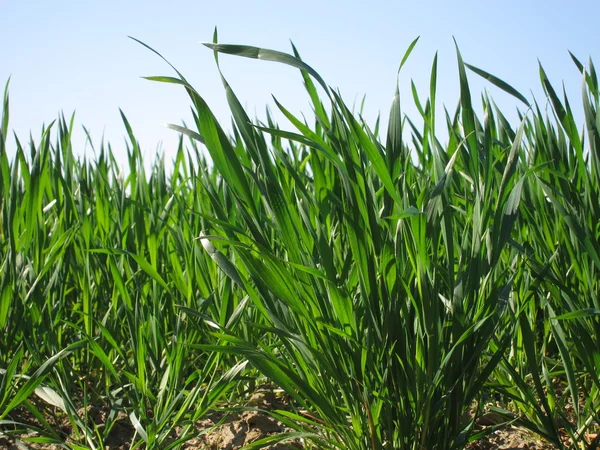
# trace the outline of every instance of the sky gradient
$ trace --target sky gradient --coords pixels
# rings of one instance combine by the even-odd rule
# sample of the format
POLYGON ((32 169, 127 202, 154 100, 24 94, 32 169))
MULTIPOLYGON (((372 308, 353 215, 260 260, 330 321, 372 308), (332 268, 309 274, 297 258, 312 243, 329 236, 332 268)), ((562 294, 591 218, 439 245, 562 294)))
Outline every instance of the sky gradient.
MULTIPOLYGON (((23 142, 27 142, 30 131, 37 142, 42 124, 52 122, 62 110, 67 116, 76 111, 75 152, 92 156, 80 127, 84 124, 97 144, 103 135, 123 165, 125 131, 118 109, 124 110, 145 154, 152 158, 160 141, 167 160, 172 157, 179 135, 160 124, 190 122, 190 103, 182 88, 143 80, 141 76, 174 75, 168 64, 127 36, 134 36, 162 53, 194 85, 226 128, 230 122, 226 101, 212 52, 199 43, 212 40, 213 29, 217 25, 220 43, 247 44, 290 52, 292 40, 306 62, 318 71, 329 85, 339 89, 349 104, 366 94, 365 118, 372 124, 379 112, 386 118, 395 88, 398 65, 408 45, 419 35, 419 43, 399 76, 403 111, 416 120, 409 80, 413 79, 421 95, 426 96, 433 57, 438 52, 438 104, 443 103, 453 112, 459 93, 454 37, 464 60, 505 80, 531 100, 534 94, 540 104, 546 104, 539 82, 538 58, 556 89, 563 81, 572 104, 579 115, 582 78, 568 55, 569 49, 583 62, 600 60, 600 2, 584 0, 568 4, 558 1, 450 2, 378 1, 354 3, 345 1, 308 1, 291 3, 259 0, 243 2, 162 1, 94 2, 0 0, 0 81, 3 85, 10 76, 11 126, 23 142)), ((220 57, 223 72, 251 117, 265 118, 265 106, 275 109, 272 95, 295 114, 312 114, 298 70, 273 63, 224 55, 220 57)), ((474 104, 478 106, 481 90, 488 89, 499 106, 510 115, 517 104, 513 98, 469 73, 474 104)), ((292 129, 284 120, 278 120, 283 128, 292 129)), ((11 136, 8 150, 15 149, 11 136)))

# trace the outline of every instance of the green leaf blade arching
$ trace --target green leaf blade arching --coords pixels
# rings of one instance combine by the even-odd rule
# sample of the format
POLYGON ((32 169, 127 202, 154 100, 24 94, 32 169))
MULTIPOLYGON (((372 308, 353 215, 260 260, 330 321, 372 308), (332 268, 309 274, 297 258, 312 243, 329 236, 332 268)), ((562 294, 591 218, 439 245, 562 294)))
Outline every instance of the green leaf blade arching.
POLYGON ((514 88, 510 85, 497 77, 483 70, 469 64, 465 64, 465 66, 478 75, 487 80, 491 83, 519 100, 524 104, 529 107, 530 105, 529 101, 520 93, 514 88))

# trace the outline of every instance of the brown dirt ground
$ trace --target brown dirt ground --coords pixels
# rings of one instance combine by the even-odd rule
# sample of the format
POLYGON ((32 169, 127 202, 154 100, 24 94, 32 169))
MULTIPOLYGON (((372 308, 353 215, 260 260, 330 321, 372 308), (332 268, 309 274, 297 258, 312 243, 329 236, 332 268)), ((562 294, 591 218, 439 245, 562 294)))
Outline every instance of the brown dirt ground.
MULTIPOLYGON (((215 413, 197 423, 195 428, 196 436, 185 443, 182 448, 186 450, 235 450, 263 438, 276 434, 293 431, 264 412, 259 412, 258 409, 268 410, 285 408, 286 401, 271 390, 260 390, 251 396, 245 406, 256 410, 247 410, 239 412, 215 413)), ((66 447, 57 444, 41 444, 28 440, 39 436, 34 432, 24 433, 14 437, 15 431, 6 426, 0 429, 0 449, 17 450, 62 450, 66 447)), ((127 415, 120 412, 105 445, 105 450, 125 450, 130 448, 135 432, 127 415)), ((46 421, 64 442, 85 444, 72 435, 72 428, 67 418, 56 410, 49 413, 46 421)), ((100 426, 104 423, 109 412, 108 408, 99 409, 90 406, 86 410, 82 409, 77 413, 82 418, 87 416, 89 421, 100 426)), ((33 427, 42 428, 40 423, 25 409, 17 408, 6 418, 33 427)), ((300 442, 288 442, 266 447, 267 450, 297 450, 303 448, 300 442)), ((178 427, 173 434, 173 440, 179 437, 184 428, 178 427)), ((43 404, 39 404, 40 409, 48 411, 43 404)))
MULTIPOLYGON (((237 450, 259 439, 276 434, 292 431, 266 413, 255 410, 247 410, 239 412, 227 412, 215 413, 197 423, 196 429, 197 435, 181 447, 186 450, 202 449, 207 450, 237 450)), ((549 450, 555 448, 526 431, 515 427, 507 427, 493 432, 483 439, 469 444, 466 450, 515 450, 519 449, 540 450, 549 450)), ((126 414, 117 415, 117 420, 109 437, 105 443, 105 450, 122 450, 129 449, 134 435, 134 430, 126 414)), ((0 449, 17 450, 57 450, 66 448, 56 444, 42 444, 29 442, 27 437, 35 437, 36 433, 22 434, 19 438, 4 436, 0 427, 0 449)), ((287 401, 274 393, 272 389, 261 389, 251 396, 246 407, 267 410, 285 408, 287 401)), ((58 414, 49 418, 48 422, 65 442, 76 442, 69 421, 58 414)), ((86 410, 79 411, 81 418, 87 414, 88 419, 99 425, 103 424, 108 412, 107 410, 97 410, 91 407, 86 410)), ((11 416, 12 420, 35 426, 40 424, 26 411, 18 410, 11 416)), ((298 450, 303 448, 302 443, 295 441, 266 447, 270 450, 298 450)), ((492 425, 480 420, 477 425, 481 428, 492 425)), ((183 429, 176 429, 173 438, 181 433, 183 429)))

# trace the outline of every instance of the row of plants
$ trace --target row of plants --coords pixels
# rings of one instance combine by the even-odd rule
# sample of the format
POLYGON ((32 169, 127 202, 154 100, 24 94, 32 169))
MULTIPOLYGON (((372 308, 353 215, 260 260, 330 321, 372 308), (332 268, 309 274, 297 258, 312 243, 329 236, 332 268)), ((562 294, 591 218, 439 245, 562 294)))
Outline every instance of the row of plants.
MULTIPOLYGON (((171 170, 159 154, 147 171, 137 139, 124 114, 128 170, 120 169, 111 144, 89 142, 94 156, 76 157, 71 137, 75 121, 62 116, 26 143, 15 136, 16 154, 9 159, 9 96, 5 90, 0 136, 0 434, 23 442, 56 443, 72 448, 105 448, 124 413, 134 429, 131 448, 178 448, 198 433, 197 422, 215 409, 236 406, 265 379, 291 396, 289 408, 270 413, 295 431, 271 436, 249 446, 254 449, 288 439, 302 439, 305 448, 374 449, 460 449, 506 423, 524 427, 558 448, 597 448, 600 404, 600 124, 598 80, 592 61, 585 65, 572 56, 582 78, 583 126, 577 124, 566 95, 561 98, 540 66, 545 102, 530 101, 505 82, 464 62, 457 48, 460 102, 454 111, 436 104, 437 56, 433 60, 428 95, 412 92, 420 118, 403 115, 397 87, 386 130, 368 124, 299 55, 246 46, 218 44, 216 32, 211 44, 218 70, 220 53, 278 62, 299 69, 315 115, 309 120, 297 117, 275 101, 288 123, 280 128, 268 112, 264 121, 250 119, 221 72, 233 123, 227 129, 220 125, 201 95, 173 66, 174 76, 151 76, 150 80, 179 85, 190 95, 193 124, 168 125, 181 134, 171 170), (521 102, 520 123, 511 124, 486 93, 479 98, 483 116, 476 114, 466 73, 480 75, 521 102), (502 422, 482 429, 477 418, 492 411, 502 422), (59 415, 71 423, 68 439, 55 425, 59 415), (103 411, 101 421, 92 418, 92 411, 103 411), (440 107, 446 120, 439 124, 440 107)), ((398 73, 416 45, 414 40, 402 59, 398 73)))

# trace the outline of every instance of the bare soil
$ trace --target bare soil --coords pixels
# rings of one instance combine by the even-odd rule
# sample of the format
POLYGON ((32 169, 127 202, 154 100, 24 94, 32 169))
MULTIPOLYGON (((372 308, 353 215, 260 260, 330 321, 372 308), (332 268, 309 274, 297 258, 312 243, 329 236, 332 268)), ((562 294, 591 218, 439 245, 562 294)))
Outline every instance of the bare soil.
MULTIPOLYGON (((198 422, 195 427, 195 436, 184 443, 182 448, 186 450, 202 449, 207 450, 236 450, 265 437, 292 431, 283 424, 261 410, 281 409, 286 407, 286 400, 270 390, 260 390, 251 396, 245 406, 248 410, 237 412, 217 412, 198 422)), ((18 428, 5 425, 0 431, 0 449, 17 450, 61 450, 66 448, 61 444, 32 442, 40 435, 34 431, 21 432, 23 427, 18 428)), ((126 414, 119 413, 111 431, 104 443, 106 450, 125 450, 131 448, 132 440, 136 439, 134 427, 126 414)), ((65 413, 55 410, 50 411, 40 403, 39 408, 50 414, 44 417, 61 440, 68 444, 86 445, 81 439, 77 437, 65 413)), ((78 411, 78 415, 99 427, 103 426, 110 411, 106 408, 89 407, 78 411)), ((16 408, 6 419, 37 429, 43 428, 41 423, 25 408, 16 408)), ((294 441, 265 447, 268 450, 296 450, 304 448, 301 442, 294 441)), ((174 430, 172 437, 173 442, 185 431, 179 427, 174 430)))
MULTIPOLYGON (((215 413, 197 423, 194 436, 181 447, 186 450, 200 449, 211 450, 237 450, 260 439, 277 434, 292 431, 266 413, 258 410, 282 409, 286 407, 287 400, 283 397, 276 395, 272 389, 261 389, 251 396, 246 405, 246 410, 215 413)), ((540 450, 549 450, 555 448, 526 431, 515 427, 507 427, 493 432, 483 439, 469 444, 466 450, 515 450, 519 449, 540 450)), ((39 435, 32 432, 17 433, 5 426, 0 431, 0 449, 17 450, 57 450, 66 448, 60 444, 36 443, 29 440, 39 435)), ((120 412, 108 438, 105 442, 105 449, 128 450, 135 436, 135 430, 126 414, 120 412)), ((73 443, 85 444, 80 437, 75 436, 70 423, 64 415, 54 411, 46 420, 62 440, 68 444, 73 443)), ((102 427, 109 410, 89 407, 79 411, 80 417, 86 417, 98 426, 102 427)), ((41 424, 25 409, 16 409, 8 419, 41 429, 41 424)), ((294 441, 265 447, 269 450, 295 450, 304 449, 302 442, 294 441)), ((184 430, 178 428, 173 431, 173 439, 177 439, 184 430)), ((492 425, 480 420, 478 425, 480 429, 492 425)))

